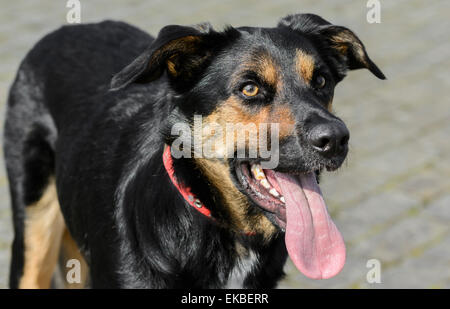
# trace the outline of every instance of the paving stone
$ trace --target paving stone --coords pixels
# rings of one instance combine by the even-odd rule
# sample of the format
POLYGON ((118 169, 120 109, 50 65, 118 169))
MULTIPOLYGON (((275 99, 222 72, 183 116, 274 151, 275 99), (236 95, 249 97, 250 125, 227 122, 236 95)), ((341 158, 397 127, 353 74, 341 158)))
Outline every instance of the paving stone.
POLYGON ((438 220, 448 224, 450 223, 450 195, 445 195, 440 198, 439 199, 434 201, 426 208, 425 213, 426 214, 432 216, 438 220))
MULTIPOLYGON (((416 251, 430 243, 440 236, 448 232, 448 226, 444 224, 421 215, 403 219, 394 223, 389 227, 384 227, 373 236, 361 240, 355 247, 356 254, 370 258, 375 258, 380 260, 382 264, 397 264, 401 261, 412 257, 416 251)), ((429 267, 434 267, 431 263, 429 267)))
POLYGON ((419 200, 414 199, 409 196, 401 194, 398 192, 384 192, 380 194, 371 196, 366 200, 354 207, 345 209, 338 214, 340 214, 336 219, 338 226, 343 234, 345 240, 352 243, 373 228, 400 216, 417 205, 419 200))
POLYGON ((408 259, 404 259, 401 264, 395 267, 388 268, 387 270, 381 270, 381 284, 370 284, 363 282, 360 287, 371 288, 446 288, 450 288, 450 236, 448 236, 434 246, 424 252, 420 252, 418 257, 412 257, 408 259))

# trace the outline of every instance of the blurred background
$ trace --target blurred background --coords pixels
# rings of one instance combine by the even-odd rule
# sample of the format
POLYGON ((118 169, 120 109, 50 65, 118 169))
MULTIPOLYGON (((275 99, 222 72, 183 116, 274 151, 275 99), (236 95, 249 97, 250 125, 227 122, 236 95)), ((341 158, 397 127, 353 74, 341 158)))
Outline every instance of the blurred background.
MULTIPOLYGON (((321 186, 330 211, 347 244, 347 262, 342 272, 332 279, 319 281, 309 279, 300 274, 290 262, 286 265, 286 279, 280 283, 279 288, 450 288, 450 92, 450 0, 420 1, 415 0, 381 1, 381 23, 368 23, 366 16, 369 9, 365 0, 273 0, 269 1, 223 0, 168 1, 156 0, 81 0, 81 19, 83 23, 112 19, 126 21, 156 35, 159 29, 168 24, 193 24, 209 20, 218 30, 229 24, 236 26, 275 26, 279 19, 289 13, 315 13, 336 24, 346 26, 356 32, 365 45, 370 56, 387 76, 387 81, 380 81, 365 70, 353 71, 336 89, 334 104, 335 111, 347 124, 351 133, 349 158, 339 171, 323 174, 321 186), (368 283, 366 276, 373 266, 367 267, 367 261, 377 259, 381 266, 381 283, 368 283)), ((27 52, 42 36, 67 22, 66 0, 52 1, 1 0, 0 8, 0 132, 3 136, 3 121, 8 90, 20 62, 27 52)), ((7 288, 12 230, 8 185, 1 154, 0 171, 0 288, 7 288)))

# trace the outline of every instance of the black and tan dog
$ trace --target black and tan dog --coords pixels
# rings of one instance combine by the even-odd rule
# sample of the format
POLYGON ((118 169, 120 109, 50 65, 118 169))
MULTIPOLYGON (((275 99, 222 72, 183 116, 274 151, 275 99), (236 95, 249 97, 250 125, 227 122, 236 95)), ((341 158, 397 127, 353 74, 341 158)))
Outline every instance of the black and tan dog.
POLYGON ((134 288, 167 288, 274 287, 283 275, 283 266, 288 254, 300 271, 312 278, 329 278, 340 271, 345 261, 345 249, 342 238, 328 215, 315 177, 322 169, 335 170, 341 165, 347 154, 349 133, 344 123, 330 112, 334 88, 349 70, 366 68, 382 80, 385 76, 369 58, 361 41, 349 29, 333 25, 315 14, 288 15, 274 28, 230 27, 219 33, 208 24, 193 26, 168 26, 162 29, 156 39, 125 23, 108 21, 97 24, 66 26, 46 36, 30 51, 22 63, 10 92, 6 118, 4 148, 12 198, 15 235, 12 251, 10 287, 49 288, 59 258, 76 258, 86 262, 82 266, 85 276, 88 266, 91 287, 134 288), (170 133, 174 123, 191 124, 195 115, 201 115, 204 123, 279 123, 279 165, 273 169, 261 169, 261 158, 174 158, 169 150, 174 138, 170 133))

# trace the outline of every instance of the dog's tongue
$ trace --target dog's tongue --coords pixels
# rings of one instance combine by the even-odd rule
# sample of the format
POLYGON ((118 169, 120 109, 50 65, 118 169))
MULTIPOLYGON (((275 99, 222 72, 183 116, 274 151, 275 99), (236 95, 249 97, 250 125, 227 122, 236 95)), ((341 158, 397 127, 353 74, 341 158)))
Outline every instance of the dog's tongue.
POLYGON ((281 190, 286 202, 286 234, 285 239, 286 245, 290 258, 298 269, 306 276, 313 279, 326 279, 334 276, 340 272, 344 265, 345 261, 345 246, 342 236, 328 214, 327 209, 314 173, 310 173, 301 175, 293 175, 276 172, 275 177, 281 190))

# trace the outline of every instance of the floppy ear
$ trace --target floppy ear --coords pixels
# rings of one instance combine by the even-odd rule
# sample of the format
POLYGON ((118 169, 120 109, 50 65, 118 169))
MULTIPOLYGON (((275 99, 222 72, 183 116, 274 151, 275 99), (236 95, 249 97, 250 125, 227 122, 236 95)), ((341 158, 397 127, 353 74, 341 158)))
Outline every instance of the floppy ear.
POLYGON ((173 25, 164 27, 159 33, 157 37, 147 49, 130 64, 123 69, 112 78, 111 85, 111 90, 116 90, 121 89, 134 82, 139 83, 150 82, 160 77, 165 70, 170 78, 175 81, 192 82, 192 77, 202 69, 211 58, 214 48, 217 48, 220 44, 216 42, 222 34, 214 31, 210 25, 206 23, 192 27, 173 25))
POLYGON ((383 73, 369 57, 363 44, 357 36, 352 31, 345 27, 333 25, 319 16, 312 14, 297 14, 287 16, 280 21, 278 27, 288 27, 294 30, 302 33, 316 41, 319 40, 324 42, 326 46, 333 50, 339 59, 345 63, 349 70, 365 68, 371 72, 377 77, 381 79, 386 79, 383 73))

